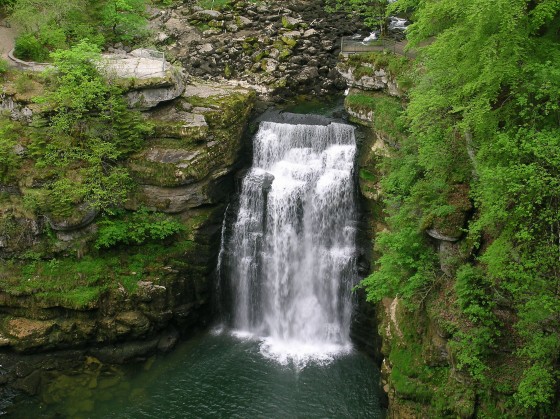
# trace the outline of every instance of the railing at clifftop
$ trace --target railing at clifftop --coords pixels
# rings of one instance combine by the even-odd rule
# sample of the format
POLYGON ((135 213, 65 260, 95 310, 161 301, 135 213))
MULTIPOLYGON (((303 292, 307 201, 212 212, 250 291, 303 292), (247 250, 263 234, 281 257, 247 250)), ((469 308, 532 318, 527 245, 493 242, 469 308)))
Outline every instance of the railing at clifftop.
POLYGON ((361 41, 347 37, 341 37, 341 53, 346 56, 354 54, 373 52, 378 52, 387 51, 409 58, 416 58, 416 52, 412 50, 405 51, 407 43, 406 41, 401 41, 399 42, 392 39, 381 39, 364 43, 361 41))

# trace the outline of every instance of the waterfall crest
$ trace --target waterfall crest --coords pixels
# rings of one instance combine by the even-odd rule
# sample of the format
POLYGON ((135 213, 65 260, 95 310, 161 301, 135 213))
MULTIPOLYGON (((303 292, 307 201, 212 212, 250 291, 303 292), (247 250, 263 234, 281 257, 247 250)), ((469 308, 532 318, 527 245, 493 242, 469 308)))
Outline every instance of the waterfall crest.
POLYGON ((354 192, 353 170, 356 147, 353 127, 344 124, 332 123, 326 126, 262 122, 254 140, 253 165, 242 181, 238 214, 227 243, 230 275, 234 300, 233 327, 239 331, 262 339, 261 352, 281 362, 305 363, 308 359, 329 360, 335 354, 350 349, 349 332, 351 312, 351 289, 356 279, 355 242, 357 213, 354 192))

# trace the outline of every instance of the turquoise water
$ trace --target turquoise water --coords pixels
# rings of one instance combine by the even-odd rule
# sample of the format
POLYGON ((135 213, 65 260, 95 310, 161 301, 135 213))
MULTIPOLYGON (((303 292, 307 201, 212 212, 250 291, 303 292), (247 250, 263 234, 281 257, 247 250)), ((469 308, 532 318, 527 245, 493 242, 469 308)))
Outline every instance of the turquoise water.
POLYGON ((344 96, 334 96, 334 97, 307 99, 303 101, 286 105, 283 109, 283 111, 299 114, 304 114, 319 115, 329 117, 334 117, 337 112, 341 114, 344 110, 344 96))
POLYGON ((379 405, 379 370, 367 356, 357 351, 336 358, 324 366, 311 362, 301 369, 291 365, 281 365, 261 355, 258 341, 238 339, 228 334, 206 333, 181 344, 172 354, 150 359, 145 363, 119 368, 103 366, 90 358, 84 371, 52 376, 38 398, 19 400, 12 408, 10 417, 33 418, 71 417, 76 418, 319 418, 382 418, 383 412, 379 405))

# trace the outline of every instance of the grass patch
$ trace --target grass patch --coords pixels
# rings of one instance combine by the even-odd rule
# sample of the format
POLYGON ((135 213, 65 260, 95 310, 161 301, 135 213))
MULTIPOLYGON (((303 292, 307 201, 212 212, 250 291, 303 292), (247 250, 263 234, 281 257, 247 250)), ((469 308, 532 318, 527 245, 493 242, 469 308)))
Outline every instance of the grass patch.
POLYGON ((402 116, 404 109, 400 100, 386 95, 374 92, 362 92, 349 94, 345 101, 345 107, 364 112, 374 111, 374 115, 373 126, 376 131, 382 132, 396 142, 406 133, 406 126, 403 120, 402 116))
POLYGON ((395 54, 387 52, 368 52, 370 53, 354 54, 349 56, 346 65, 350 67, 354 67, 356 72, 356 77, 359 78, 365 75, 373 75, 373 69, 385 68, 396 80, 400 88, 406 91, 413 85, 412 72, 412 63, 408 58, 395 54), (374 68, 368 67, 366 64, 372 65, 374 68))
POLYGON ((27 261, 9 260, 0 267, 0 289, 12 296, 32 295, 41 302, 73 309, 84 309, 96 307, 98 300, 105 291, 122 287, 131 294, 136 290, 138 281, 147 280, 157 283, 162 275, 163 269, 174 257, 180 259, 196 245, 191 240, 180 240, 171 245, 159 244, 147 244, 137 247, 119 248, 115 250, 88 255, 80 259, 67 257, 59 259, 27 261))
MULTIPOLYGON (((241 2, 237 2, 230 0, 198 0, 197 5, 205 9, 218 10, 224 10, 229 9, 241 2)), ((263 0, 245 0, 244 4, 245 3, 250 4, 261 4, 263 0)))
POLYGON ((360 65, 355 69, 354 74, 355 79, 359 80, 364 77, 366 76, 370 77, 374 76, 374 68, 367 66, 360 65))

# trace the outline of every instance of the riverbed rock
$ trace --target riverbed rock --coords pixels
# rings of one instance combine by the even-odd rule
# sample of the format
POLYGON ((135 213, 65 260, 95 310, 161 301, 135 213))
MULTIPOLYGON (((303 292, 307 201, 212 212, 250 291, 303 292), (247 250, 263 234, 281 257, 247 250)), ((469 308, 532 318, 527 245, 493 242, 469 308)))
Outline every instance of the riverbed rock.
POLYGON ((218 20, 222 18, 222 14, 218 11, 214 10, 201 10, 193 13, 191 18, 194 20, 209 21, 214 20, 218 20))
POLYGON ((238 85, 254 86, 261 99, 274 100, 294 95, 297 87, 298 94, 325 94, 339 91, 345 84, 337 73, 322 72, 316 75, 314 83, 301 83, 301 74, 306 72, 305 67, 310 61, 312 67, 334 68, 337 60, 337 47, 341 35, 348 35, 361 28, 363 24, 348 18, 342 13, 327 14, 318 2, 282 2, 277 0, 256 6, 248 2, 237 2, 232 9, 220 12, 203 10, 189 5, 179 5, 172 11, 168 20, 159 16, 152 22, 155 28, 168 34, 175 41, 164 46, 171 53, 178 58, 190 75, 208 80, 225 79, 238 85), (303 61, 294 66, 282 66, 290 57, 307 55, 303 61))
POLYGON ((386 92, 392 96, 402 96, 402 92, 394 76, 389 73, 385 68, 378 68, 374 65, 369 63, 363 63, 357 66, 349 65, 343 62, 337 65, 337 69, 346 82, 349 87, 352 87, 367 91, 381 90, 386 92), (359 69, 368 69, 365 71, 359 69))

